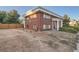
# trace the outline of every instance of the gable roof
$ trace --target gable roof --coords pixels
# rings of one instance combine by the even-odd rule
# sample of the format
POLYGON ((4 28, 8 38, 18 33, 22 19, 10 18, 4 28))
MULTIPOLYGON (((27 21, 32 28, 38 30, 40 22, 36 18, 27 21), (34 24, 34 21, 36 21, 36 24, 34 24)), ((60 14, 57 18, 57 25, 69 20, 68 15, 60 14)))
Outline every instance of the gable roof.
POLYGON ((40 7, 37 7, 26 12, 26 16, 30 15, 39 11, 41 11, 51 15, 56 17, 64 19, 63 18, 63 17, 55 13, 44 8, 39 6, 40 7))

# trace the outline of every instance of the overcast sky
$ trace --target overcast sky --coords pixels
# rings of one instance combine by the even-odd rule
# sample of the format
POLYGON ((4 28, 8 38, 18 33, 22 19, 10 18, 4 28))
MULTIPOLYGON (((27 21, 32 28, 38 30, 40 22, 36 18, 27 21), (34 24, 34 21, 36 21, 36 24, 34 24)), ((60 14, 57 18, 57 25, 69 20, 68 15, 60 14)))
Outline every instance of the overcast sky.
MULTIPOLYGON (((42 6, 45 8, 49 10, 58 14, 62 16, 65 14, 69 15, 71 18, 72 19, 79 19, 79 6, 42 6)), ((36 7, 37 6, 0 6, 0 10, 3 10, 8 11, 13 9, 17 10, 20 15, 22 16, 23 15, 29 10, 36 7)))

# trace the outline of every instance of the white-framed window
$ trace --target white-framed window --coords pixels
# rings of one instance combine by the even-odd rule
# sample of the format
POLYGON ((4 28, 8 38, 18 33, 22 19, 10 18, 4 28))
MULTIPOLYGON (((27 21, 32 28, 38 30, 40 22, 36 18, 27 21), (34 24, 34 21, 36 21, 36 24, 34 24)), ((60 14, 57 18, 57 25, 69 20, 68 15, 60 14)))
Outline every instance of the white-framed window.
POLYGON ((43 28, 44 29, 50 29, 51 27, 51 25, 45 25, 44 23, 43 28))
POLYGON ((33 25, 33 29, 35 29, 36 31, 37 27, 36 25, 35 25, 33 25))
POLYGON ((44 29, 46 29, 46 25, 44 23, 43 28, 44 29))
POLYGON ((44 13, 43 18, 47 19, 50 19, 52 17, 50 15, 45 14, 44 13))
POLYGON ((48 25, 48 29, 52 28, 51 27, 51 25, 48 25))

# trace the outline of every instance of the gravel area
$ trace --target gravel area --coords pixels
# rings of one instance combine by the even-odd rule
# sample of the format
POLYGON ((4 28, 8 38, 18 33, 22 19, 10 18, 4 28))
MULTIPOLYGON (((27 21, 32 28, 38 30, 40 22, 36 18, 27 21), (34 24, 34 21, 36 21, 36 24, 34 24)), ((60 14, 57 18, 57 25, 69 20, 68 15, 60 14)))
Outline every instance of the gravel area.
POLYGON ((68 33, 56 31, 49 31, 35 32, 32 31, 32 32, 21 30, 23 29, 0 29, 0 52, 72 52, 75 48, 76 50, 76 44, 75 46, 76 39, 74 38, 76 38, 75 34, 68 33))

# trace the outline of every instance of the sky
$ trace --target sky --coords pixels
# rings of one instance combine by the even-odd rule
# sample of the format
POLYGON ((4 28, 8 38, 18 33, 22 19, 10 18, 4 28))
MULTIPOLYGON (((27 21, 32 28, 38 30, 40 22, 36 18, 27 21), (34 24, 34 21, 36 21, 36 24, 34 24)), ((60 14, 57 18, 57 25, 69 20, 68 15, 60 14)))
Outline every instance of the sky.
MULTIPOLYGON (((73 20, 79 20, 79 6, 41 6, 44 7, 46 9, 51 11, 61 16, 64 16, 66 13, 69 17, 70 15, 70 18, 73 20)), ((18 13, 22 16, 29 10, 38 6, 0 6, 0 10, 8 11, 13 10, 13 9, 18 11, 18 13)))

